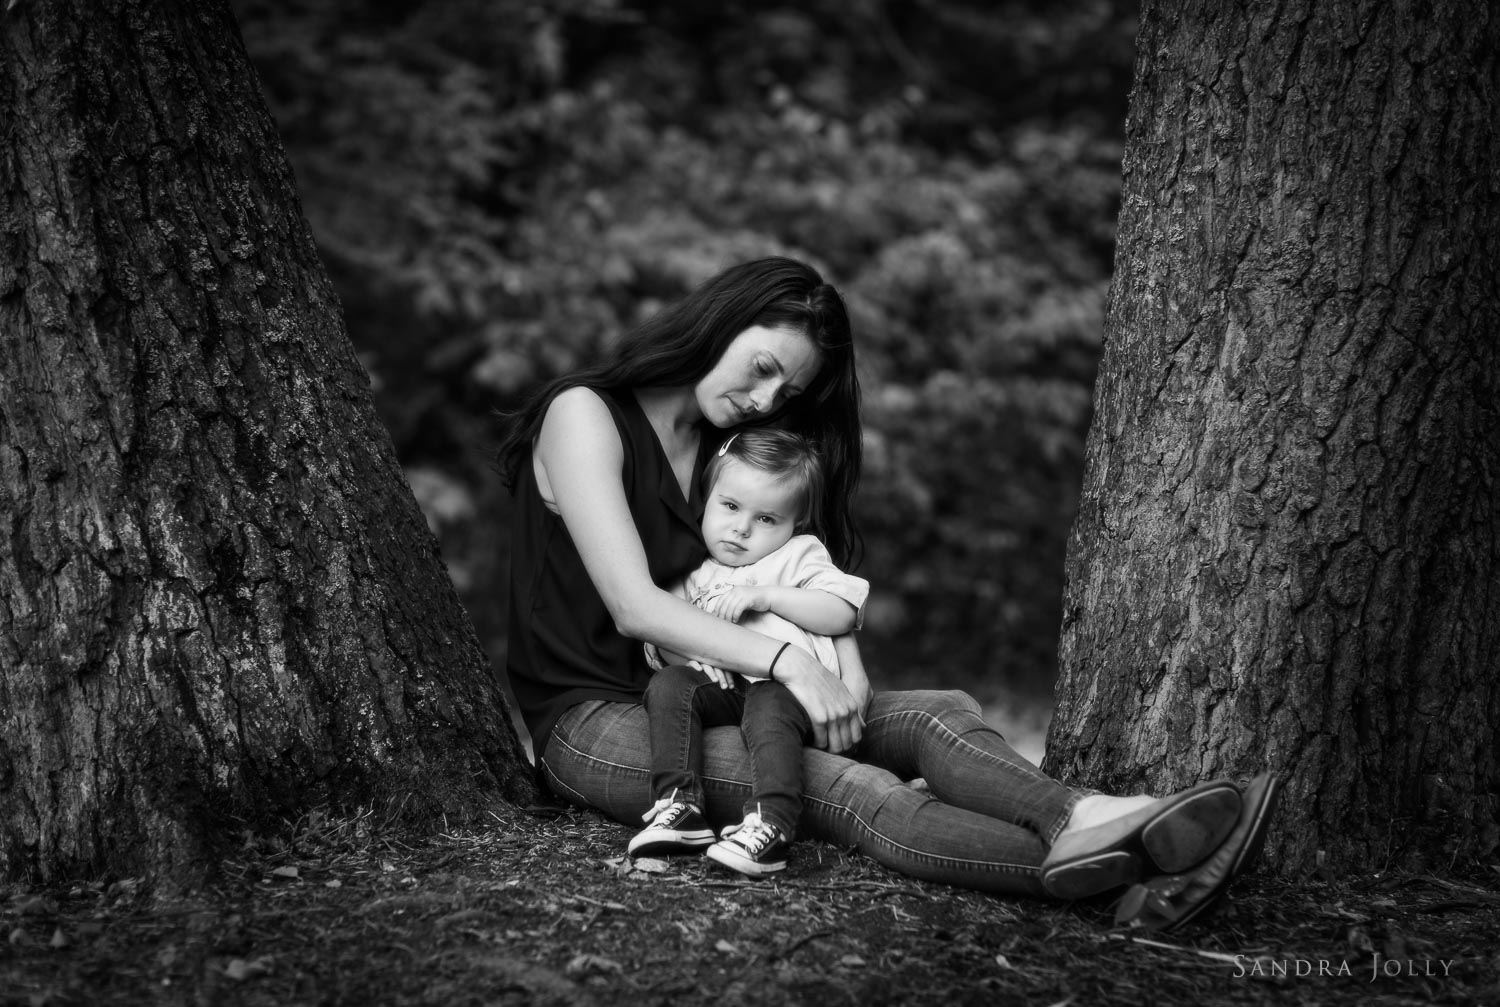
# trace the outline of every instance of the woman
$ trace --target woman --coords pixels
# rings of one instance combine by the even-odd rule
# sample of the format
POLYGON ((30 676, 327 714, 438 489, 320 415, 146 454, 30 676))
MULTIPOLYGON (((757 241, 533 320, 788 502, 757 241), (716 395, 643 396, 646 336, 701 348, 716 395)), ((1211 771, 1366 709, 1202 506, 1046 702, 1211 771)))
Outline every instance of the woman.
MULTIPOLYGON (((816 442, 829 469, 821 523, 833 561, 847 568, 860 550, 849 507, 860 469, 859 393, 849 319, 841 298, 810 266, 773 257, 730 268, 623 338, 607 361, 550 383, 514 416, 500 451, 502 471, 515 496, 508 673, 533 741, 541 779, 558 796, 630 823, 652 807, 647 723, 641 700, 649 673, 639 640, 714 667, 758 678, 773 672, 809 714, 817 747, 804 749, 804 834, 856 848, 907 875, 989 891, 1077 898, 1187 870, 1234 843, 1238 851, 1262 835, 1243 836, 1242 795, 1228 783, 1207 783, 1162 800, 1078 794, 1032 767, 980 720, 978 703, 961 692, 872 693, 855 643, 847 636, 836 641, 842 680, 798 647, 777 657, 781 642, 705 613, 664 589, 702 561, 700 476, 708 453, 736 427, 774 422, 816 442), (930 795, 904 785, 916 776, 927 779, 930 795)), ((709 820, 734 821, 751 784, 749 760, 738 730, 704 731, 703 767, 709 820)))

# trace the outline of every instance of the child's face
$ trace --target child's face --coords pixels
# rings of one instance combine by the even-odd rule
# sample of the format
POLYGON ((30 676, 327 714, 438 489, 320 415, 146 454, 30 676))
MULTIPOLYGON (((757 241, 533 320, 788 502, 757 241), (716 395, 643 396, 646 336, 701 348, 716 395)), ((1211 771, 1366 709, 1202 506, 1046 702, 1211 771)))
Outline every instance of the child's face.
POLYGON ((786 544, 794 535, 797 515, 794 487, 736 459, 726 459, 709 494, 701 527, 704 540, 714 560, 729 566, 744 566, 758 561, 786 544))

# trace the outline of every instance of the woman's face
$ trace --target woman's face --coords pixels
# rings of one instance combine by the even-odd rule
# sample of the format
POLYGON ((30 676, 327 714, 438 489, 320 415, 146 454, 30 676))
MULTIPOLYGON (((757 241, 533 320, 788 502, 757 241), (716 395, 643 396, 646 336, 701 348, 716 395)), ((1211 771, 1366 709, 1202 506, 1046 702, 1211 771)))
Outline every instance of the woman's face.
POLYGON ((757 325, 743 331, 731 341, 716 364, 695 386, 695 395, 702 417, 716 427, 727 428, 752 420, 773 410, 805 390, 816 376, 821 363, 819 350, 804 331, 790 327, 769 327, 757 325))

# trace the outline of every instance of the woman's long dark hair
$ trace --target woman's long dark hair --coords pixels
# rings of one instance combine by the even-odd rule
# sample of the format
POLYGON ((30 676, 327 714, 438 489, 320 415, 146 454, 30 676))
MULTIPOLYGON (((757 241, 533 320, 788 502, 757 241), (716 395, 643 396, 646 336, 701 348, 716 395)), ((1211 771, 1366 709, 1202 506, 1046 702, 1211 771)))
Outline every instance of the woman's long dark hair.
POLYGON ((786 257, 769 257, 730 267, 624 336, 605 360, 552 380, 535 391, 516 411, 505 415, 506 428, 496 455, 504 483, 513 490, 521 465, 526 464, 548 406, 558 393, 577 384, 608 390, 692 386, 713 368, 734 338, 753 325, 805 331, 820 350, 821 368, 807 389, 764 421, 811 439, 824 459, 827 477, 820 521, 831 556, 844 568, 854 569, 862 555, 862 541, 853 522, 850 505, 861 473, 860 395, 849 316, 841 295, 810 266, 786 257))

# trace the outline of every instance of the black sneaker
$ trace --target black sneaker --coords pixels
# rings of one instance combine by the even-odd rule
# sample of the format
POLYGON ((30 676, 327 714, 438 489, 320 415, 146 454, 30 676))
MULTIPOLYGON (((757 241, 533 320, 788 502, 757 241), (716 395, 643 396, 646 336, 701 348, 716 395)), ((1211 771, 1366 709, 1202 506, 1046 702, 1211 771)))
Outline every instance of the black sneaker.
POLYGON ((629 842, 627 852, 631 858, 677 853, 693 852, 714 843, 714 834, 698 808, 692 804, 676 799, 675 792, 673 796, 659 800, 642 818, 649 824, 629 842))
POLYGON ((747 876, 758 877, 781 871, 786 867, 786 855, 792 844, 776 826, 765 820, 757 812, 752 812, 739 824, 725 828, 720 840, 705 851, 708 858, 747 876))

